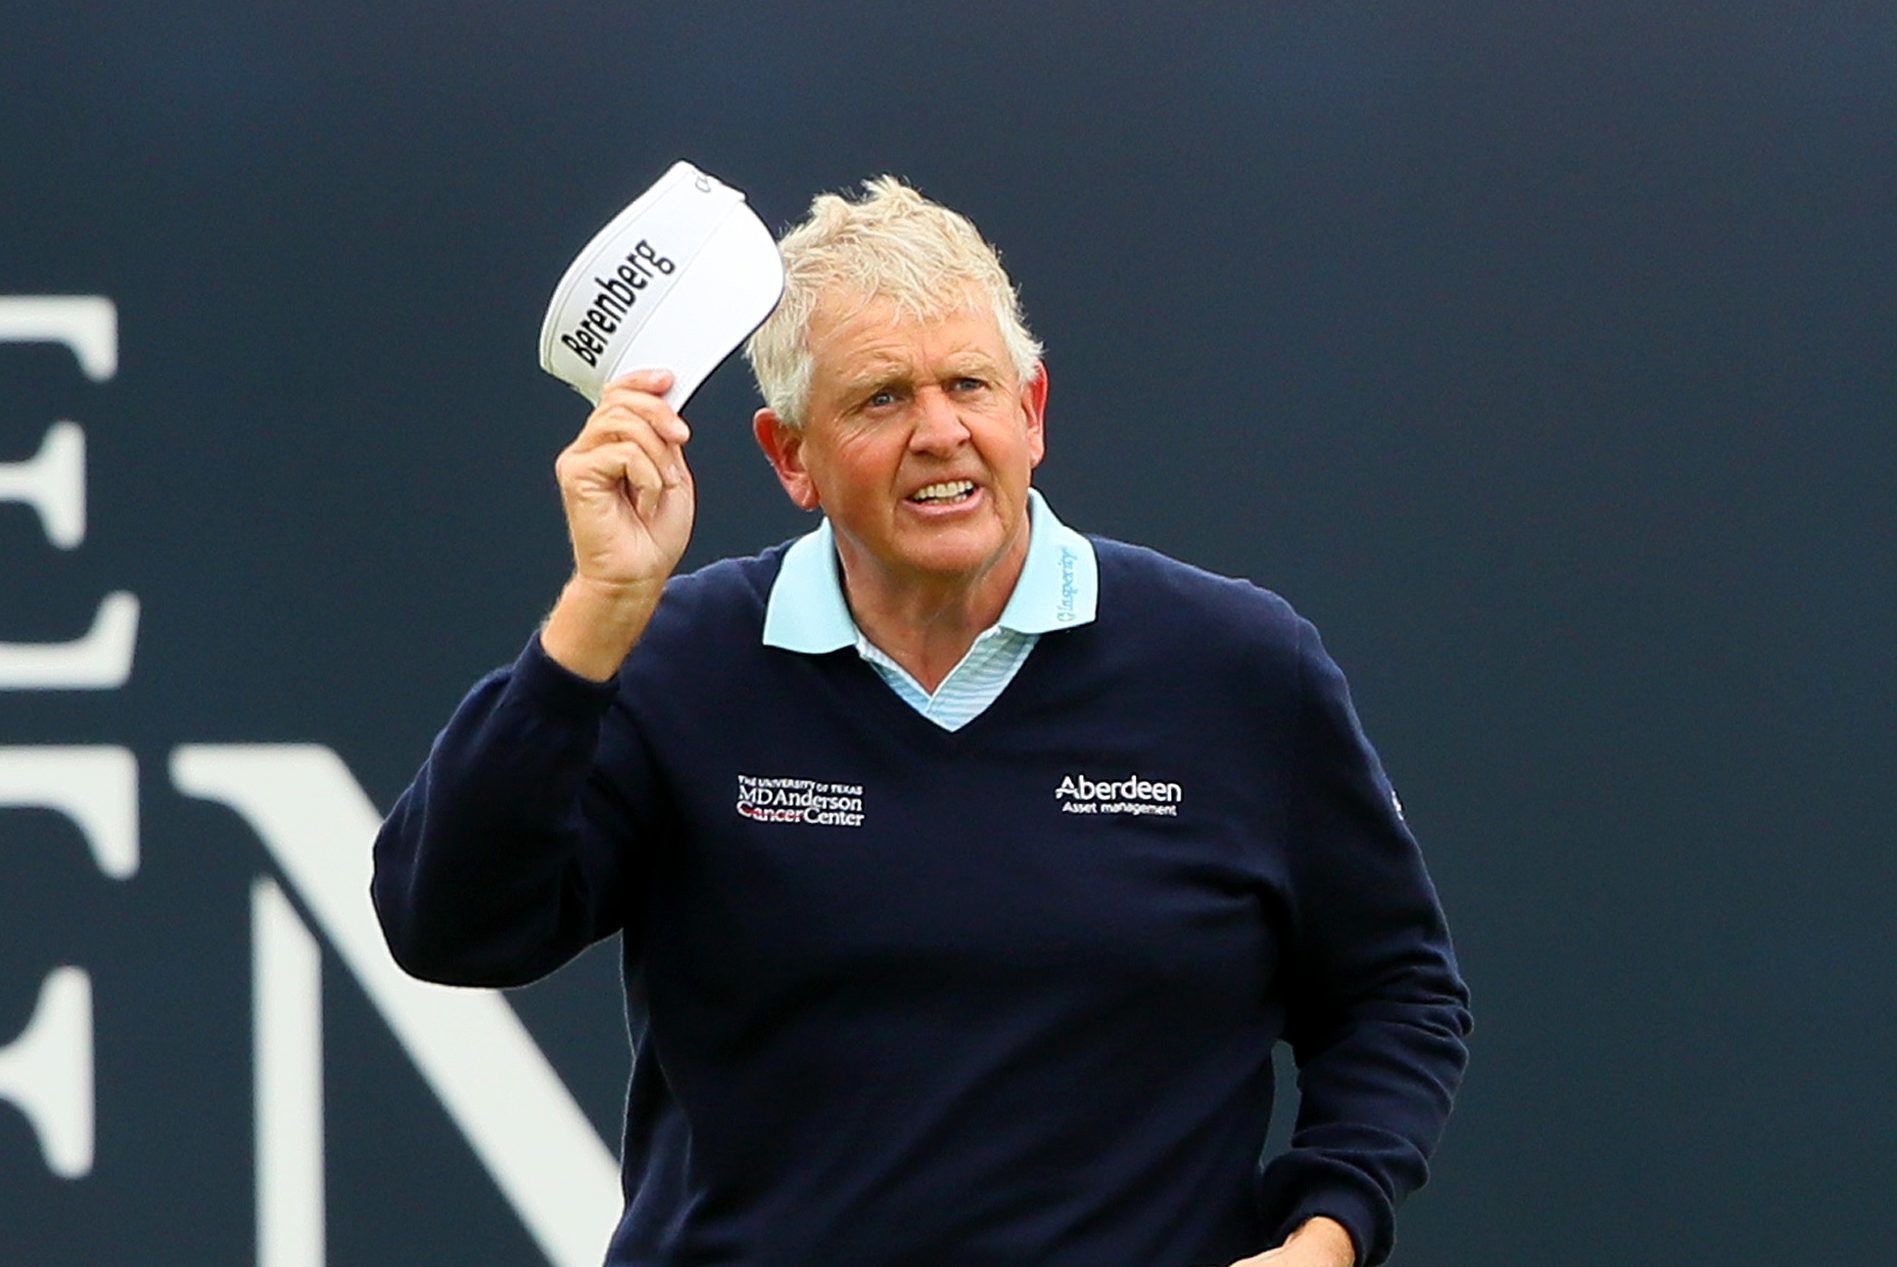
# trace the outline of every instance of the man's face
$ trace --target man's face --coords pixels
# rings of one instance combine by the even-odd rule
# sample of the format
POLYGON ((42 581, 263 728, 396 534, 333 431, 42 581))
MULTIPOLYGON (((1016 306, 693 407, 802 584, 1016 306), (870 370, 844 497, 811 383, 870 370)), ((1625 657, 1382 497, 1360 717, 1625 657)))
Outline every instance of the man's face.
POLYGON ((978 584, 1000 569, 1011 582, 1026 551, 1030 473, 1043 456, 1044 371, 1019 383, 991 311, 974 303, 940 320, 915 323, 880 299, 861 306, 831 297, 819 306, 809 328, 813 373, 801 434, 776 426, 777 447, 766 438, 768 411, 759 412, 758 434, 792 498, 805 507, 820 505, 832 523, 846 575, 889 585, 978 584))

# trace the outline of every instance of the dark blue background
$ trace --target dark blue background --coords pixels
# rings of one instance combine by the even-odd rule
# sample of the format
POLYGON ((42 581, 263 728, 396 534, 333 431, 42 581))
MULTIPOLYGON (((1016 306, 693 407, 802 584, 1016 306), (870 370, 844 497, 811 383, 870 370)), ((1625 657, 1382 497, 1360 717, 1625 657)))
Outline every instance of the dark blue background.
MULTIPOLYGON (((0 743, 124 743, 141 764, 144 867, 129 885, 103 882, 53 815, 0 814, 0 1043, 18 1032, 52 963, 87 966, 99 1021, 99 1167, 74 1184, 47 1175, 22 1117, 0 1106, 0 1262, 242 1263, 252 1250, 247 885, 268 861, 233 816, 170 790, 164 762, 179 742, 321 742, 386 806, 469 680, 514 652, 559 589, 566 554, 550 467, 584 405, 534 366, 541 308, 572 252, 621 204, 682 155, 742 187, 773 228, 798 217, 811 194, 889 170, 972 216, 1005 253, 1050 363, 1049 457, 1038 481, 1067 521, 1260 580, 1322 626, 1429 853, 1478 1002, 1474 1065, 1430 1188, 1404 1212, 1398 1264, 1873 1262, 1892 1243, 1893 1025, 1893 402, 1897 400, 1897 11, 1886 5, 1018 5, 240 4, 180 5, 11 4, 0 23, 0 293, 100 293, 119 305, 121 372, 94 386, 54 347, 0 346, 0 460, 27 457, 54 417, 87 426, 91 532, 76 554, 53 551, 24 507, 0 504, 0 641, 71 637, 110 587, 136 591, 145 609, 133 679, 121 692, 0 693, 0 743)), ((327 974, 331 1262, 535 1262, 533 1246, 344 971, 327 974)), ((781 540, 803 527, 749 444, 750 383, 734 363, 693 402, 701 521, 687 564, 781 540)), ((597 951, 515 1001, 610 1141, 627 1065, 612 954, 597 951)))

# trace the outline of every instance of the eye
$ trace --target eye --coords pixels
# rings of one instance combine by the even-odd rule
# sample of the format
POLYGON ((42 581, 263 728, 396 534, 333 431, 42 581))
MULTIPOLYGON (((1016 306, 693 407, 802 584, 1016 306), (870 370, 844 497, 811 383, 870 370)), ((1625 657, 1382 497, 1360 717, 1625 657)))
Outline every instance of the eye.
POLYGON ((873 408, 885 407, 894 403, 896 399, 895 392, 885 388, 871 393, 865 400, 866 407, 873 408))
POLYGON ((988 385, 985 379, 970 375, 956 378, 952 385, 953 390, 964 393, 982 390, 988 385))

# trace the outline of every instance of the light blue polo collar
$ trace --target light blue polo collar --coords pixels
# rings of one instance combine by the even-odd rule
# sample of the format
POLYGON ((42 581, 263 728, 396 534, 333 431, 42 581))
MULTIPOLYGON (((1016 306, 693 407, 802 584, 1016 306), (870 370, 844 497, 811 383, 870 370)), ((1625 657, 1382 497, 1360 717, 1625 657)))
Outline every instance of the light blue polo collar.
MULTIPOLYGON (((1021 573, 997 626, 1024 634, 1042 634, 1089 623, 1096 617, 1098 588, 1097 562, 1091 542, 1059 521, 1037 490, 1029 490, 1030 540, 1021 573)), ((827 517, 816 530, 796 540, 786 552, 768 598, 762 640, 765 645, 807 654, 821 654, 857 645, 859 634, 843 593, 832 528, 827 517)))

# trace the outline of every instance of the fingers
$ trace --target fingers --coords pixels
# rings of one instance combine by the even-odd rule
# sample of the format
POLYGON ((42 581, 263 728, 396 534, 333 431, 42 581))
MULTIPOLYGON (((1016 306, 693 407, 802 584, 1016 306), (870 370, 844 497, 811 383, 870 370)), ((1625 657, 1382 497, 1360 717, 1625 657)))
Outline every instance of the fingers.
POLYGON ((597 452, 605 464, 605 470, 620 480, 631 495, 641 518, 650 518, 657 498, 667 481, 654 459, 642 448, 633 444, 614 444, 597 452))
POLYGON ((668 370, 647 370, 625 375, 609 384, 574 442, 562 454, 555 468, 563 487, 571 492, 590 491, 621 482, 636 499, 641 492, 680 487, 687 481, 681 446, 690 438, 690 427, 659 395, 673 380, 668 370))
POLYGON ((661 395, 674 382, 670 371, 660 369, 637 371, 614 380, 605 388, 585 430, 644 423, 669 443, 681 444, 690 437, 690 428, 661 395))
POLYGON ((595 449, 590 456, 603 465, 599 469, 609 478, 616 479, 631 497, 641 518, 650 519, 655 512, 660 496, 689 487, 689 476, 682 456, 674 446, 663 459, 656 459, 641 445, 624 442, 595 449))
POLYGON ((607 383, 601 397, 618 386, 654 395, 660 395, 674 383, 674 375, 668 369, 652 367, 632 370, 615 377, 607 383))
POLYGON ((645 444, 628 440, 596 444, 589 448, 572 447, 556 461, 556 474, 568 506, 624 497, 631 500, 642 519, 650 518, 661 495, 689 488, 689 476, 681 453, 673 445, 655 457, 645 444))

